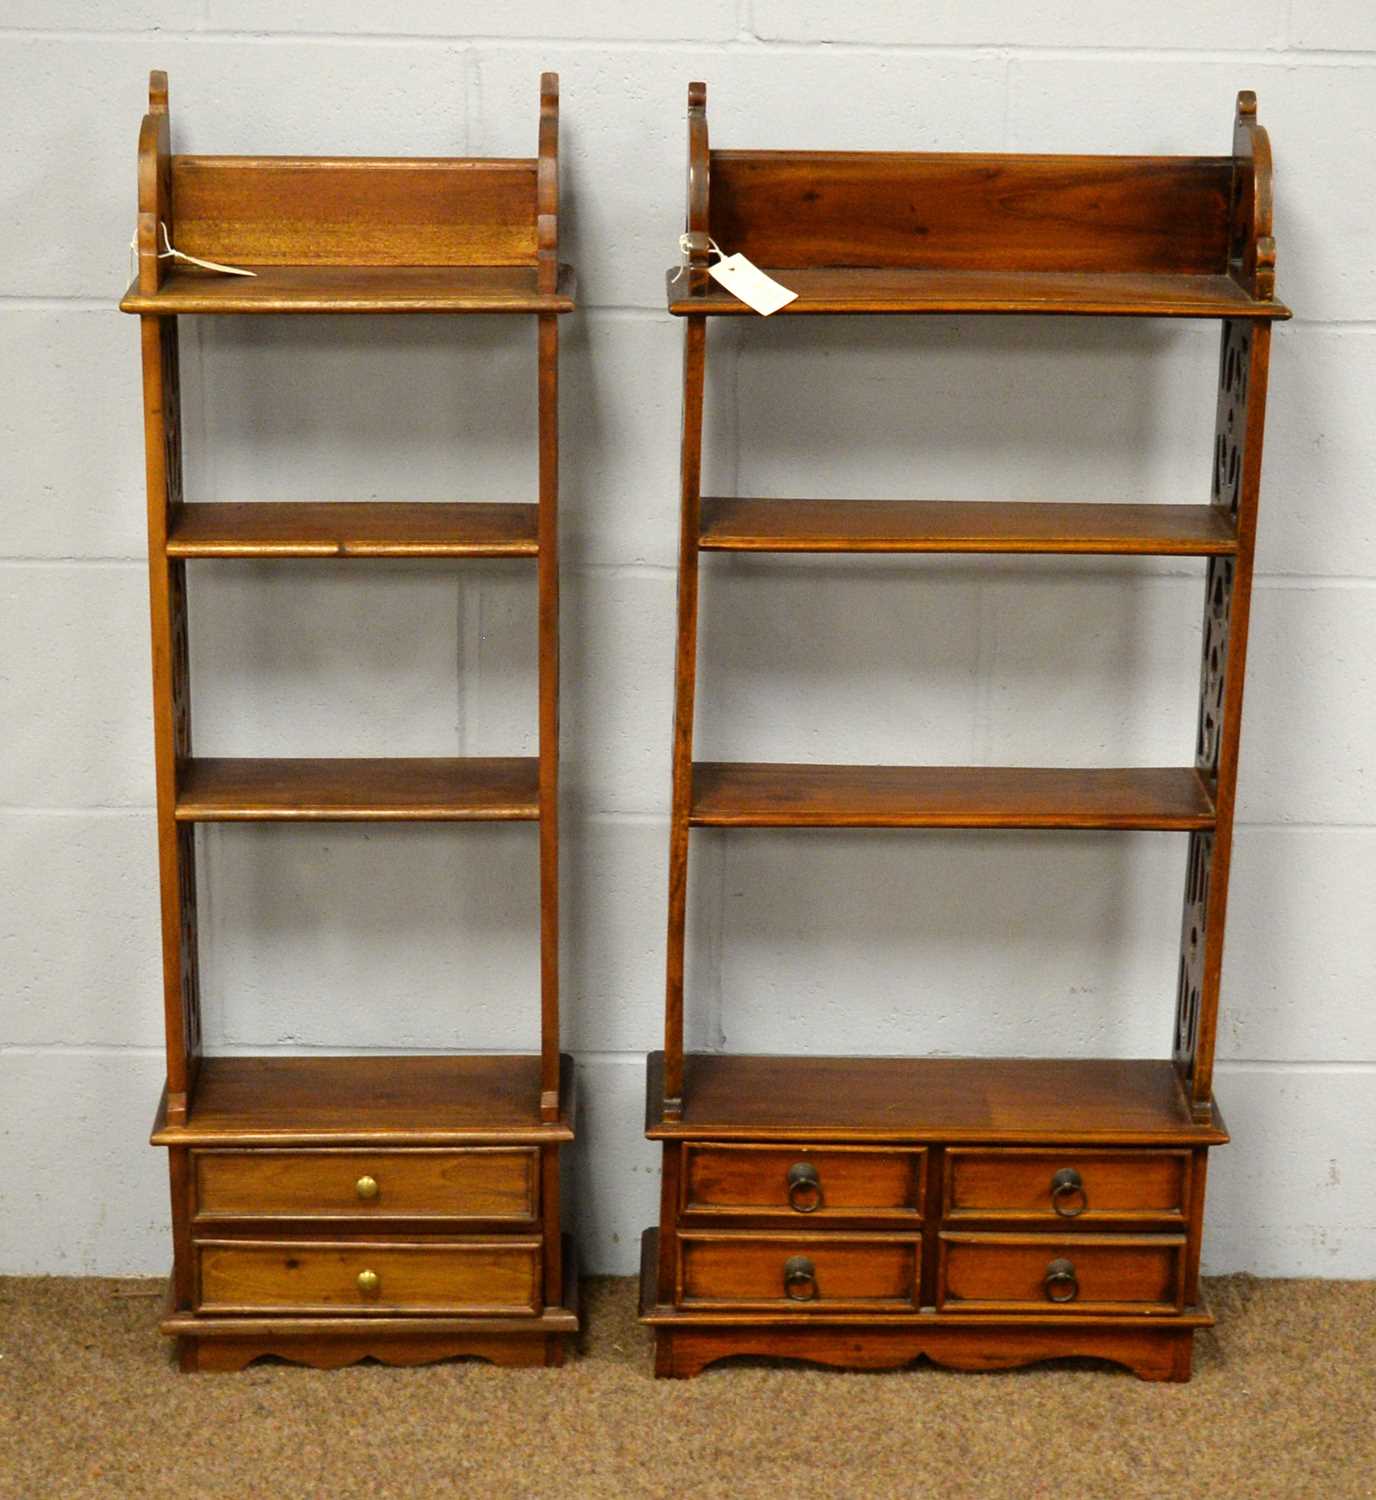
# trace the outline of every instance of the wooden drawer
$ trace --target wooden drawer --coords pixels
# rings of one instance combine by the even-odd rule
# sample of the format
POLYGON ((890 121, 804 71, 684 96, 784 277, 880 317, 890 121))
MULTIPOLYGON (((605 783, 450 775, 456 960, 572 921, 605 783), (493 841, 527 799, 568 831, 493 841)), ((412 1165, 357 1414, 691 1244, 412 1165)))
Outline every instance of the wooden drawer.
POLYGON ((683 1306, 755 1307, 825 1311, 857 1308, 911 1310, 917 1299, 920 1238, 839 1234, 797 1235, 679 1234, 678 1303, 683 1306))
POLYGON ((196 1244, 200 1310, 204 1312, 363 1313, 433 1312, 517 1315, 537 1312, 541 1306, 541 1241, 514 1237, 509 1239, 422 1244, 335 1242, 200 1241, 196 1244))
POLYGON ((945 1154, 944 1213, 946 1220, 999 1220, 1069 1229, 1148 1223, 1183 1227, 1189 1214, 1190 1152, 1181 1150, 976 1149, 950 1148, 945 1154))
POLYGON ((197 1224, 230 1219, 435 1219, 526 1224, 535 1220, 538 1203, 538 1154, 535 1148, 467 1148, 463 1149, 196 1151, 193 1156, 197 1224))
POLYGON ((920 1220, 925 1178, 925 1151, 855 1147, 784 1147, 688 1143, 684 1148, 682 1213, 703 1219, 752 1217, 815 1220, 898 1221, 908 1225, 920 1220))
POLYGON ((1185 1236, 1078 1235, 1074 1236, 941 1233, 936 1307, 941 1311, 1005 1311, 1162 1313, 1180 1311, 1185 1236))

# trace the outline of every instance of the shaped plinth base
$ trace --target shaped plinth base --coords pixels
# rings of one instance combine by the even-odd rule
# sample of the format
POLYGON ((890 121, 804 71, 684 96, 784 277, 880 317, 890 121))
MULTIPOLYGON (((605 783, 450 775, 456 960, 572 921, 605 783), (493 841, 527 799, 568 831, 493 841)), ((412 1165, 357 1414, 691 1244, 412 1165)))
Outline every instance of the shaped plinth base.
POLYGON ((334 1336, 323 1332, 317 1336, 215 1337, 178 1336, 177 1343, 178 1361, 183 1372, 224 1372, 241 1370, 260 1357, 271 1356, 321 1369, 334 1369, 370 1358, 389 1365, 416 1365, 456 1357, 477 1357, 502 1366, 562 1365, 564 1356, 562 1335, 507 1335, 493 1336, 425 1334, 391 1337, 334 1336))
POLYGON ((1188 1382, 1191 1374, 1193 1328, 1127 1329, 990 1326, 986 1328, 944 1325, 918 1326, 911 1323, 895 1326, 694 1326, 656 1327, 656 1376, 684 1378, 698 1374, 712 1362, 734 1356, 788 1358, 854 1370, 898 1369, 921 1358, 949 1368, 968 1371, 1000 1370, 1064 1357, 1093 1357, 1125 1365, 1142 1380, 1188 1382))

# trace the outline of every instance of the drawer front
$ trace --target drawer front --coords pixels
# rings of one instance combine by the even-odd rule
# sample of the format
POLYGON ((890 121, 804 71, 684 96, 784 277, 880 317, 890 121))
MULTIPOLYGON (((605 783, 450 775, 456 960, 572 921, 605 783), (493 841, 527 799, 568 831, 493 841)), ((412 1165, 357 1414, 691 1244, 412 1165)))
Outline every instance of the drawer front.
POLYGON ((500 1221, 521 1224, 534 1222, 539 1202, 536 1148, 472 1148, 453 1150, 311 1150, 197 1151, 193 1153, 197 1222, 234 1218, 427 1219, 500 1221))
POLYGON ((1021 1236, 943 1233, 940 1237, 937 1307, 942 1311, 1035 1311, 1071 1314, 1098 1311, 1132 1313, 1173 1312, 1180 1311, 1184 1236, 1055 1236, 1042 1234, 1021 1236))
POLYGON ((541 1242, 515 1238, 508 1240, 418 1245, 341 1242, 334 1243, 227 1241, 198 1242, 199 1309, 204 1312, 268 1311, 302 1313, 392 1314, 410 1312, 533 1314, 540 1308, 541 1242))
POLYGON ((911 1310, 917 1299, 920 1239, 915 1238, 827 1235, 679 1235, 678 1302, 684 1306, 763 1307, 771 1310, 794 1309, 822 1312, 852 1308, 911 1310))
POLYGON ((946 1154, 944 1209, 947 1220, 971 1219, 1021 1221, 1068 1229, 1147 1222, 1183 1227, 1189 1215, 1190 1154, 1184 1151, 972 1149, 950 1148, 946 1154))
POLYGON ((754 1216, 789 1220, 812 1219, 892 1220, 909 1224, 920 1220, 925 1176, 925 1151, 855 1147, 764 1147, 689 1143, 684 1149, 682 1213, 706 1218, 754 1216))

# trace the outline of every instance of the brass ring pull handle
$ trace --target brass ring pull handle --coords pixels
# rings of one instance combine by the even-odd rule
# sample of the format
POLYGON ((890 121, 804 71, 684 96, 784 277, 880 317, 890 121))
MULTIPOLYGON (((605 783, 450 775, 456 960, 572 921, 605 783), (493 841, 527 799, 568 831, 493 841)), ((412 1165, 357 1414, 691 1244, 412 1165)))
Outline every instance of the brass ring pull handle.
POLYGON ((1051 1180, 1050 1190, 1051 1204, 1057 1215, 1067 1218, 1077 1217, 1088 1208, 1088 1200, 1080 1173, 1073 1168, 1064 1168, 1056 1171, 1051 1180))
POLYGON ((370 1175, 364 1175, 359 1178, 355 1184, 357 1196, 361 1200, 371 1200, 377 1198, 380 1190, 379 1185, 375 1178, 370 1175))
POLYGON ((357 1285, 360 1292, 369 1296, 377 1294, 380 1289, 380 1277, 376 1272, 370 1269, 364 1269, 357 1274, 357 1285))
POLYGON ((787 1188, 789 1205, 797 1212, 808 1213, 816 1211, 822 1204, 822 1192, 819 1174, 814 1166, 806 1162, 799 1162, 791 1166, 787 1174, 787 1188))
POLYGON ((788 1259, 784 1266, 784 1286, 787 1297, 793 1300, 808 1301, 815 1299, 818 1295, 818 1289, 815 1268, 811 1259, 805 1256, 795 1256, 788 1259))
POLYGON ((1069 1259, 1058 1258, 1053 1260, 1048 1264, 1043 1284, 1046 1298, 1052 1302, 1063 1303, 1073 1301, 1078 1297, 1080 1288, 1073 1264, 1069 1259))

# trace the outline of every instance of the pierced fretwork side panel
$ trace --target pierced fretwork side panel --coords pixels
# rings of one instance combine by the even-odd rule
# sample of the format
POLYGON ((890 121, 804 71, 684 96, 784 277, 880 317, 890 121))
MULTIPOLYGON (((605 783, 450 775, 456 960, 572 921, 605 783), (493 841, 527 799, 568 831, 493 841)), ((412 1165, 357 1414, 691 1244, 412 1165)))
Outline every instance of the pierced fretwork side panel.
POLYGON ((1179 962, 1174 1058, 1196 1114, 1207 1115, 1210 1104, 1230 848, 1243 658, 1260 451, 1259 432, 1249 432, 1249 399, 1254 387, 1265 391, 1266 334, 1244 320, 1228 320, 1222 324, 1211 482, 1211 502, 1229 515, 1238 531, 1238 554, 1210 558, 1206 575, 1195 763, 1215 794, 1217 821, 1214 830, 1194 833, 1190 840, 1179 962))
MULTIPOLYGON (((180 932, 180 980, 183 1027, 188 1057, 193 1059, 200 1051, 200 1003, 194 825, 177 825, 177 852, 180 932)), ((172 647, 171 696, 172 729, 178 771, 192 753, 188 617, 185 564, 174 562, 168 568, 169 620, 172 647)))
POLYGON ((1175 1033, 1173 1058, 1186 1082, 1192 1082, 1200 1016, 1200 1005, 1204 982, 1204 960, 1209 888, 1215 836, 1207 832, 1194 832, 1190 837, 1180 952, 1175 1033))
POLYGON ((169 562, 167 575, 169 628, 171 639, 171 706, 174 751, 178 767, 191 755, 191 715, 189 669, 189 633, 185 562, 169 562))
POLYGON ((1210 780, 1217 778, 1221 742, 1231 613, 1236 571, 1234 558, 1216 557, 1210 560, 1206 577, 1206 602, 1204 616, 1199 709, 1196 745, 1196 766, 1210 780))
POLYGON ((180 824, 177 831, 178 849, 180 915, 180 962, 183 1026, 188 1056, 193 1058, 199 1054, 201 1038, 201 1017, 197 921, 197 888, 195 866, 195 825, 180 824))
MULTIPOLYGON (((1243 320, 1226 320, 1222 326, 1212 481, 1212 504, 1228 511, 1235 525, 1238 521, 1242 488, 1250 363, 1253 329, 1243 320)), ((1230 622, 1237 567, 1233 557, 1212 557, 1207 574, 1196 764, 1212 781, 1218 774, 1225 694, 1230 622)))
MULTIPOLYGON (((180 1000, 187 1058, 195 1058, 200 1046, 200 1003, 194 827, 179 824, 176 830, 180 1000)), ((167 563, 168 628, 170 635, 170 704, 174 753, 178 771, 192 753, 187 574, 185 562, 167 563)), ((174 512, 183 502, 183 465, 181 431, 181 397, 178 323, 174 317, 160 320, 163 379, 162 383, 166 513, 169 526, 174 512)))
POLYGON ((166 500, 167 518, 170 523, 172 511, 183 501, 183 466, 182 461, 179 338, 176 317, 160 318, 161 361, 163 374, 162 391, 166 500))
POLYGON ((179 342, 176 319, 162 318, 144 322, 144 385, 149 493, 149 569, 153 643, 154 701, 164 965, 164 1001, 168 1048, 168 1119, 184 1119, 200 1046, 200 1003, 198 969, 194 830, 175 821, 175 800, 179 774, 192 749, 186 564, 165 558, 166 533, 183 498, 179 342))
MULTIPOLYGON (((185 562, 167 563, 168 622, 170 633, 171 701, 175 758, 179 766, 191 754, 188 617, 185 562)), ((179 342, 176 318, 160 319, 165 501, 166 525, 170 527, 174 511, 183 503, 183 478, 179 342)))
POLYGON ((1220 368, 1211 502, 1228 510, 1236 523, 1241 493, 1250 359, 1253 331, 1250 324, 1242 320, 1225 320, 1222 326, 1220 368))

